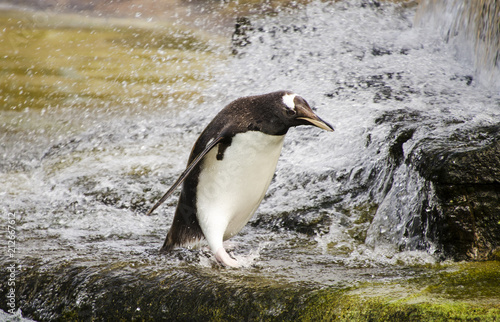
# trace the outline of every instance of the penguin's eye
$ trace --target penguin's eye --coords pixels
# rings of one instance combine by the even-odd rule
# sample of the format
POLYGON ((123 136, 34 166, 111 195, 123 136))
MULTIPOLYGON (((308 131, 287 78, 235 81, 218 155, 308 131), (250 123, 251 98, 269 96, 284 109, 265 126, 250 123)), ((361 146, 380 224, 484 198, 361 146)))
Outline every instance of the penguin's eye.
POLYGON ((292 116, 296 114, 296 111, 291 109, 287 109, 287 115, 292 116))

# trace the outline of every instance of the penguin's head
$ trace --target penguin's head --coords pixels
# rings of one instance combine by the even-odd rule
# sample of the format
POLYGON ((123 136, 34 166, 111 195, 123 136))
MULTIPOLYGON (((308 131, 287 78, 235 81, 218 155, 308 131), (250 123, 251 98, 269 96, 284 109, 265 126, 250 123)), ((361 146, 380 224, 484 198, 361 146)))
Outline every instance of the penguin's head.
POLYGON ((298 95, 290 92, 283 92, 281 108, 282 116, 283 121, 290 127, 302 125, 312 125, 328 131, 334 131, 333 127, 328 123, 323 120, 315 114, 305 99, 298 95))

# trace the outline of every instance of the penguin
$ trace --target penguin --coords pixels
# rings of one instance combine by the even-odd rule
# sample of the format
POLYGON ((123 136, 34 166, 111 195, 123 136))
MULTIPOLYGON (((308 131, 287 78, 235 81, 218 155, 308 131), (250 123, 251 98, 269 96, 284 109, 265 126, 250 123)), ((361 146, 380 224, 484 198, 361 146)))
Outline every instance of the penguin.
POLYGON ((205 238, 217 261, 224 266, 239 267, 238 261, 232 258, 223 247, 223 242, 235 235, 246 225, 259 206, 272 180, 282 148, 285 135, 291 127, 303 125, 312 125, 327 131, 334 131, 333 127, 315 114, 304 98, 290 91, 278 91, 267 94, 238 98, 227 105, 219 112, 198 137, 191 151, 186 168, 174 184, 146 214, 149 215, 168 198, 177 187, 182 184, 182 188, 171 227, 159 252, 168 253, 174 248, 196 243, 205 238))

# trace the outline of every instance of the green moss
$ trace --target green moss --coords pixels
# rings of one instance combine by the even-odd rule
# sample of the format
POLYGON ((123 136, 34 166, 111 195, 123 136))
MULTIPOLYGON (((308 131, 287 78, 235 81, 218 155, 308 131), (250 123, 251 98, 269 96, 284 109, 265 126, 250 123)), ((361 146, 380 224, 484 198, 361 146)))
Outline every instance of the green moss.
MULTIPOLYGON (((493 249, 491 258, 494 260, 499 261, 500 261, 500 247, 496 247, 498 248, 493 249)), ((500 225, 500 221, 498 224, 500 225)))
POLYGON ((426 273, 420 277, 403 281, 380 283, 364 283, 357 286, 342 290, 334 289, 324 289, 316 292, 309 299, 299 314, 299 319, 309 321, 317 320, 326 321, 442 321, 497 321, 500 317, 500 263, 495 261, 488 262, 477 262, 441 265, 426 269, 426 273))
POLYGON ((367 223, 371 223, 375 215, 378 208, 378 204, 377 204, 369 202, 354 207, 354 209, 358 214, 359 212, 359 216, 357 219, 354 223, 357 224, 367 223))
POLYGON ((126 175, 129 176, 133 178, 138 178, 151 174, 152 169, 148 166, 140 165, 132 165, 126 175))
MULTIPOLYGON (((492 262, 440 265, 423 270, 424 275, 417 278, 387 282, 366 282, 356 286, 323 288, 319 286, 283 282, 255 271, 236 271, 213 268, 205 268, 195 265, 172 265, 158 257, 147 261, 132 258, 128 261, 106 261, 99 263, 97 258, 87 260, 80 258, 57 263, 24 263, 18 295, 23 313, 36 319, 83 320, 153 320, 178 319, 202 320, 329 321, 497 321, 500 317, 500 303, 496 285, 494 289, 481 282, 495 282, 498 275, 498 263, 492 262), (451 290, 458 283, 464 283, 466 289, 471 290, 470 295, 457 298, 454 292, 431 292, 432 286, 445 285, 451 290)), ((0 281, 5 280, 3 272, 0 281)))
POLYGON ((451 321, 495 321, 500 318, 500 303, 492 304, 475 303, 446 300, 435 301, 431 298, 414 303, 406 301, 413 296, 398 300, 391 297, 387 298, 374 293, 372 297, 365 297, 358 294, 353 295, 349 292, 333 290, 323 290, 318 292, 308 301, 307 306, 299 313, 299 319, 306 321, 451 321))
POLYGON ((475 301, 479 301, 483 299, 487 299, 496 298, 500 307, 500 261, 488 261, 486 262, 471 262, 458 264, 458 269, 451 271, 446 271, 439 274, 435 277, 432 284, 425 289, 427 293, 445 296, 456 299, 466 300, 471 299, 475 301))
MULTIPOLYGON (((352 220, 352 223, 346 231, 349 236, 359 243, 363 243, 366 239, 367 233, 368 228, 374 217, 378 208, 378 204, 370 202, 365 202, 350 208, 343 209, 343 213, 352 220)), ((336 247, 332 243, 331 248, 336 247)))

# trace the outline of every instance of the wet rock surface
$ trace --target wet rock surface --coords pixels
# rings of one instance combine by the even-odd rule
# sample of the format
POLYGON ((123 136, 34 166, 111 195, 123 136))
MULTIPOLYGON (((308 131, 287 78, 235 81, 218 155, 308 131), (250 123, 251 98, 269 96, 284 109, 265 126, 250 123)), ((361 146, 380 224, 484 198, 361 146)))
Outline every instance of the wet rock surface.
POLYGON ((448 120, 444 122, 457 124, 457 129, 443 137, 437 137, 431 134, 413 140, 419 125, 427 127, 431 116, 417 111, 395 110, 382 115, 375 120, 375 124, 391 123, 391 130, 387 138, 389 147, 385 167, 388 171, 386 176, 383 194, 387 196, 392 187, 397 169, 401 167, 412 169, 417 172, 420 181, 419 186, 420 201, 413 208, 412 218, 405 223, 397 240, 391 239, 401 249, 428 249, 435 246, 435 253, 440 259, 467 260, 481 260, 498 259, 500 232, 500 124, 470 129, 461 127, 462 120, 448 120), (410 145, 405 147, 405 143, 411 140, 416 141, 410 145))
MULTIPOLYGON (((428 271, 406 280, 388 281, 381 283, 365 283, 349 288, 330 287, 326 288, 313 284, 301 283, 290 283, 255 275, 248 271, 237 273, 217 268, 203 269, 189 265, 173 268, 160 259, 150 256, 149 260, 107 263, 64 261, 56 265, 38 261, 24 262, 19 275, 20 285, 16 292, 18 303, 23 315, 37 321, 106 321, 119 319, 128 320, 201 320, 266 320, 270 321, 331 319, 341 321, 392 320, 399 321, 415 319, 420 320, 479 319, 483 321, 494 321, 500 314, 498 302, 499 286, 495 281, 499 278, 498 262, 464 265, 449 270, 445 267, 428 271)), ((0 273, 0 296, 6 297, 5 270, 0 273)), ((0 308, 8 311, 3 301, 0 308)))
POLYGON ((426 206, 422 215, 425 234, 442 248, 443 254, 456 260, 481 260, 498 258, 500 243, 500 124, 496 126, 477 129, 463 133, 459 133, 446 139, 436 140, 426 140, 416 148, 418 151, 412 160, 421 175, 432 184, 436 199, 426 206))
POLYGON ((69 262, 61 266, 35 265, 24 270, 20 277, 23 283, 17 294, 24 315, 40 321, 96 320, 103 321, 116 319, 133 320, 206 320, 217 319, 232 320, 247 319, 254 320, 293 317, 293 307, 299 307, 304 302, 300 298, 312 291, 305 287, 293 287, 267 280, 261 280, 251 284, 233 279, 229 281, 221 280, 219 275, 201 271, 195 268, 154 270, 150 269, 140 270, 127 263, 115 263, 111 265, 91 265, 85 266, 69 262))

